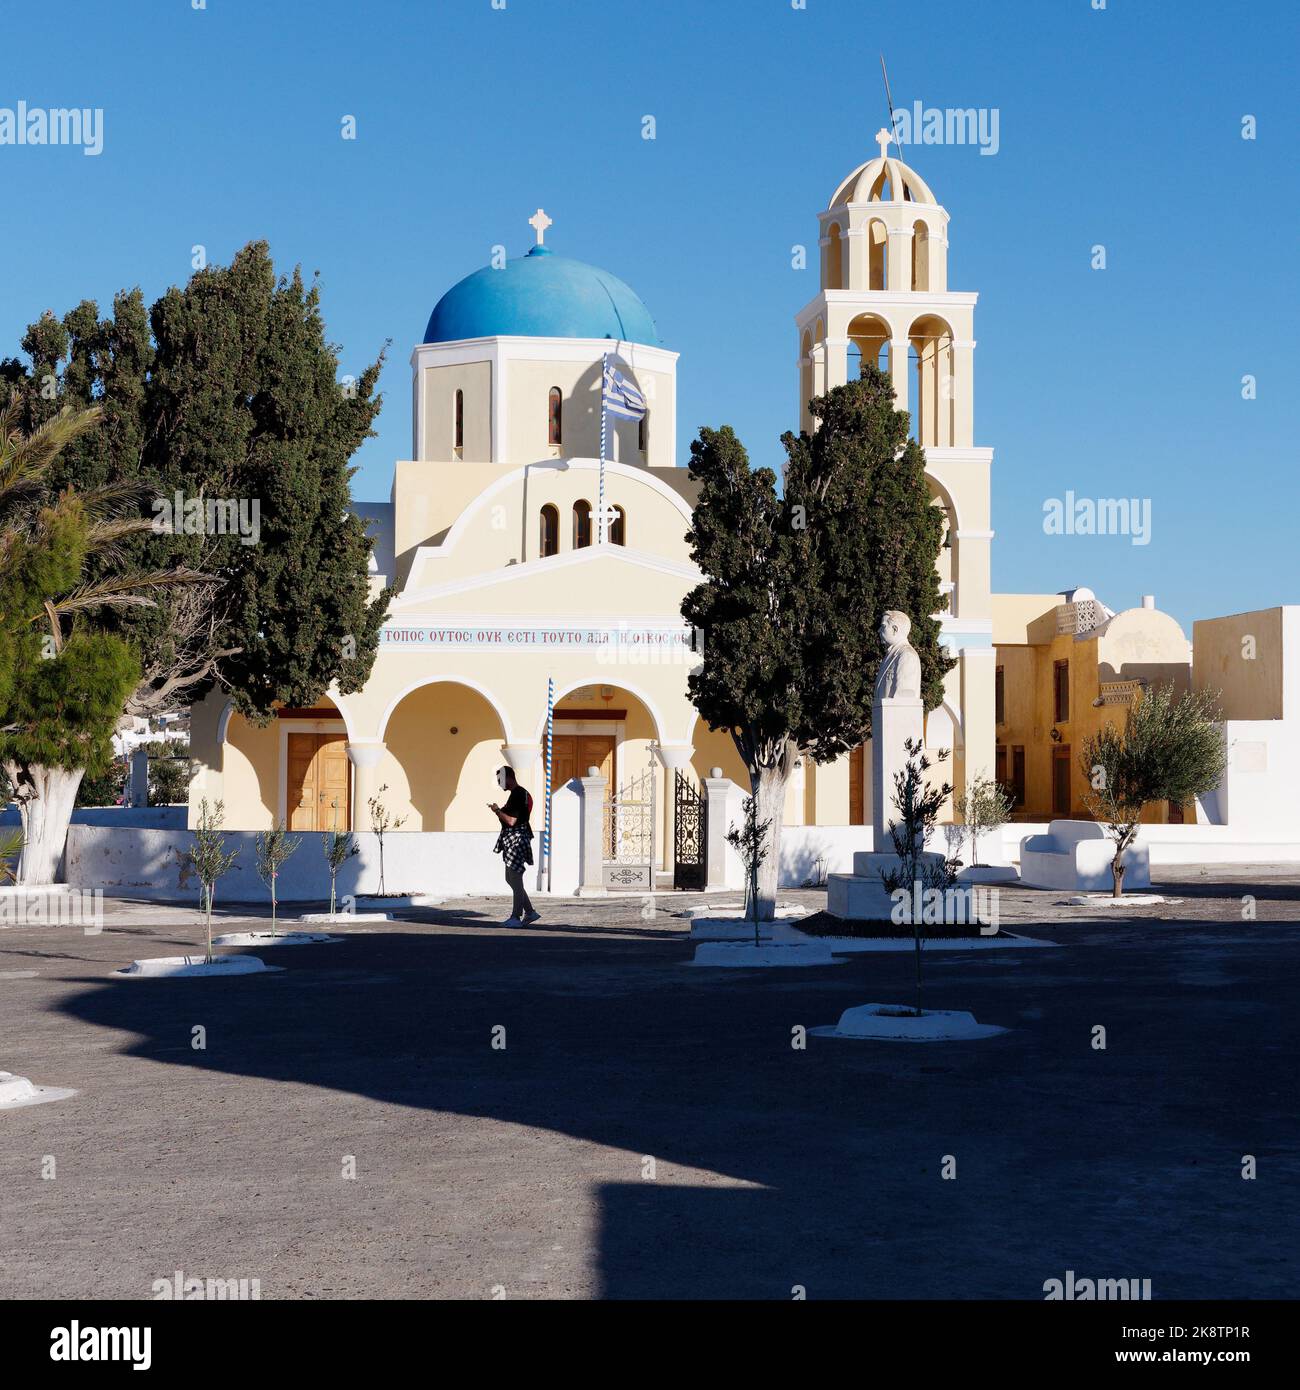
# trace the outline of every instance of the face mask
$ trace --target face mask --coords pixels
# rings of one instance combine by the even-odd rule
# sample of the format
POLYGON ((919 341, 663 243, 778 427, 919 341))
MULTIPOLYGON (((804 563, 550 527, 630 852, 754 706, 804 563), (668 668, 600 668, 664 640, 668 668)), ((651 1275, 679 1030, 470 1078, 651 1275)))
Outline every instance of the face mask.
POLYGON ((500 789, 505 790, 507 786, 507 779, 506 774, 503 770, 499 770, 496 775, 496 779, 500 789))

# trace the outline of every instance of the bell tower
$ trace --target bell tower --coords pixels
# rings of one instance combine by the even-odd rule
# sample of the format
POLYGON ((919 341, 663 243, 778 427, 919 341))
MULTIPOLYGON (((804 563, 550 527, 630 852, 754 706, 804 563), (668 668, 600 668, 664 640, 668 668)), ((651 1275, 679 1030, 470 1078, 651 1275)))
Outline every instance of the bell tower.
POLYGON ((913 413, 914 432, 922 446, 969 446, 972 441, 973 351, 972 328, 975 294, 951 294, 947 287, 948 215, 923 179, 900 159, 887 155, 891 133, 883 128, 876 137, 882 152, 853 171, 836 188, 825 211, 820 214, 820 295, 798 315, 802 428, 811 428, 807 400, 856 375, 866 360, 889 372, 900 407, 913 413))
POLYGON ((927 483, 946 516, 946 535, 937 568, 948 608, 941 615, 944 646, 959 662, 946 679, 944 705, 927 715, 927 745, 952 745, 954 782, 960 790, 967 776, 993 775, 995 734, 990 559, 990 494, 992 450, 975 446, 973 430, 975 293, 948 290, 949 215, 922 177, 888 150, 893 134, 884 128, 875 136, 881 152, 843 178, 820 215, 820 289, 797 315, 800 428, 814 429, 808 401, 858 376, 868 361, 890 376, 898 408, 910 412, 912 435, 925 451, 927 483))

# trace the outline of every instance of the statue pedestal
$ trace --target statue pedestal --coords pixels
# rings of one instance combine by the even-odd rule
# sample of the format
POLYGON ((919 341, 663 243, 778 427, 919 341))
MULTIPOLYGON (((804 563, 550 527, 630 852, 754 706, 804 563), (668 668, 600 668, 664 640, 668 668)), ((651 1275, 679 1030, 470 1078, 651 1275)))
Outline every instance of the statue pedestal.
MULTIPOLYGON (((827 912, 848 920, 889 921, 895 904, 881 876, 886 872, 902 875, 902 862, 894 850, 891 830, 900 818, 895 802, 895 775, 906 770, 908 755, 905 745, 911 739, 919 745, 923 738, 924 705, 919 696, 879 697, 873 707, 872 742, 873 840, 874 852, 853 854, 853 874, 835 874, 828 877, 827 912)), ((943 855, 931 852, 918 854, 917 871, 923 874, 927 865, 942 865, 943 855)))
POLYGON ((873 707, 872 740, 873 846, 879 854, 893 850, 890 829, 899 819, 895 801, 895 775, 906 768, 908 755, 904 745, 908 739, 920 744, 923 740, 924 722, 923 702, 918 695, 877 699, 873 707))
MULTIPOLYGON (((895 906, 890 890, 884 884, 882 874, 890 871, 902 877, 901 858, 891 851, 884 852, 856 852, 853 857, 853 874, 829 874, 827 888, 827 911, 837 917, 853 920, 882 922, 890 920, 895 906)), ((941 867, 945 856, 935 852, 923 852, 917 858, 917 873, 923 876, 927 866, 941 867)), ((908 934, 911 929, 909 916, 901 934, 908 934)), ((911 891, 911 886, 905 883, 900 885, 911 891)))

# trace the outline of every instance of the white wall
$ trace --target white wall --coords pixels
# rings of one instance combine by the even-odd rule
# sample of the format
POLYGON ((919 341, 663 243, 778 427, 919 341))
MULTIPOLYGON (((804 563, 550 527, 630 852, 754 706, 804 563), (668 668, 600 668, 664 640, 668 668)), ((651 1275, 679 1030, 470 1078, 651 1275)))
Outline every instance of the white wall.
MULTIPOLYGON (((1276 830, 1265 837, 1244 833, 1229 825, 1142 825, 1139 838, 1148 846, 1151 867, 1197 864, 1260 864, 1300 862, 1300 836, 1293 832, 1290 838, 1276 830)), ((1050 833, 1050 823, 1017 822, 1003 827, 1008 862, 1019 863, 1019 841, 1029 836, 1050 833)))
POLYGON ((1222 727, 1229 762, 1212 804, 1212 817, 1231 830, 1261 837, 1288 840, 1300 839, 1300 800, 1296 790, 1300 783, 1300 720, 1225 721, 1222 727))
MULTIPOLYGON (((77 888, 100 888, 125 896, 199 901, 199 887, 186 856, 194 837, 187 829, 122 826, 118 823, 77 823, 70 827, 65 858, 67 883, 77 888)), ((450 896, 501 895, 507 893, 501 857, 491 852, 497 835, 491 832, 390 832, 384 837, 385 885, 389 893, 420 893, 450 896)), ((326 900, 329 895, 329 878, 322 847, 324 835, 307 832, 281 872, 277 894, 281 902, 326 900)), ((571 895, 578 885, 578 794, 566 786, 553 796, 552 894, 571 895)), ((254 832, 226 832, 225 847, 238 853, 236 864, 216 885, 216 903, 268 903, 270 894, 256 873, 254 832)), ((360 852, 339 871, 336 891, 340 897, 377 893, 379 881, 378 837, 368 832, 354 835, 360 852)), ((536 891, 536 867, 525 880, 530 892, 536 891)), ((538 856, 540 834, 534 839, 534 857, 538 856)))

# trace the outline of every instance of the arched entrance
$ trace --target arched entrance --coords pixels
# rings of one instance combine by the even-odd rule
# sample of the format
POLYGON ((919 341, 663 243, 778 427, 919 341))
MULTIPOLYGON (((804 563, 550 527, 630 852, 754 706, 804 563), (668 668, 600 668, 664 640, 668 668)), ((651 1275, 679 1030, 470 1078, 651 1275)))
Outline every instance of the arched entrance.
POLYGON ((659 719, 647 700, 627 687, 600 682, 566 688, 556 697, 552 746, 552 790, 573 778, 586 776, 593 766, 606 781, 602 836, 606 888, 645 891, 653 889, 672 860, 665 856, 671 809, 668 803, 672 777, 653 750, 662 738, 659 719))
POLYGON ((388 749, 380 767, 379 782, 387 785, 383 803, 394 815, 407 817, 402 829, 413 831, 488 831, 495 825, 485 805, 497 797, 496 771, 502 764, 506 731, 497 709, 484 693, 458 682, 446 680, 428 683, 406 693, 391 709, 381 736, 388 749))
POLYGON ((277 707, 271 720, 259 726, 252 723, 228 706, 218 720, 217 737, 221 760, 221 798, 230 808, 244 808, 239 815, 239 829, 264 830, 279 824, 298 832, 351 828, 350 767, 347 754, 348 728, 343 711, 326 695, 309 708, 277 707))

